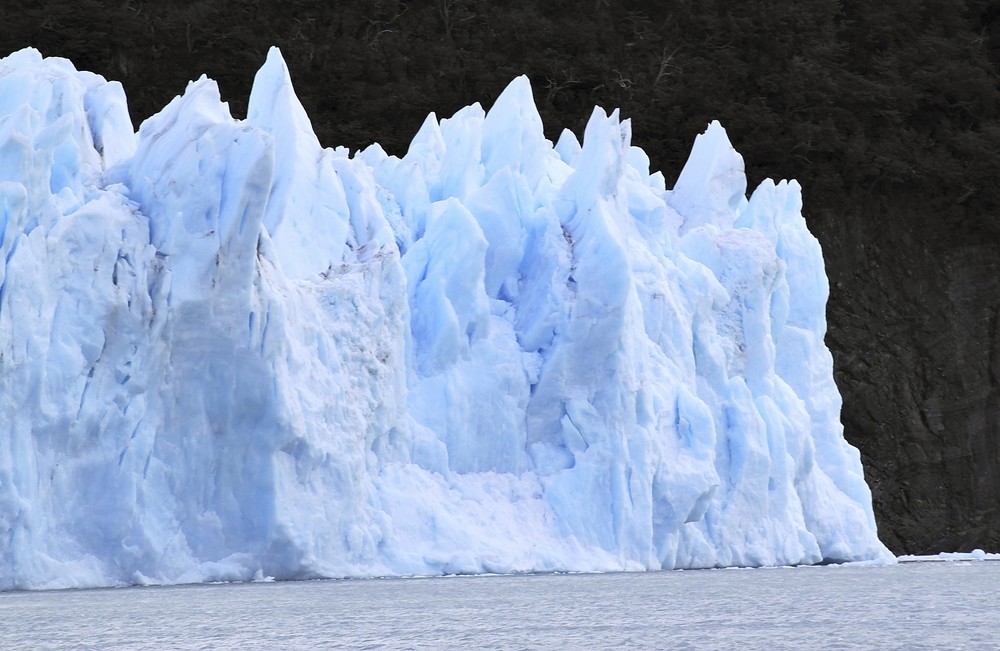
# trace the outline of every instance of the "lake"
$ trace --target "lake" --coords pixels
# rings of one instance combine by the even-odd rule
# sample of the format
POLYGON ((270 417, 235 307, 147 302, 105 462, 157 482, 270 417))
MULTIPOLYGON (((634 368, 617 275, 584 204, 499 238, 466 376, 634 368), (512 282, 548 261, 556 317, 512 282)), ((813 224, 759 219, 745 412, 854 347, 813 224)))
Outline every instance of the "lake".
POLYGON ((476 649, 628 648, 643 649, 1000 649, 1000 562, 970 561, 949 563, 912 563, 878 567, 846 566, 643 573, 499 576, 282 582, 35 592, 0 593, 0 649, 476 649))

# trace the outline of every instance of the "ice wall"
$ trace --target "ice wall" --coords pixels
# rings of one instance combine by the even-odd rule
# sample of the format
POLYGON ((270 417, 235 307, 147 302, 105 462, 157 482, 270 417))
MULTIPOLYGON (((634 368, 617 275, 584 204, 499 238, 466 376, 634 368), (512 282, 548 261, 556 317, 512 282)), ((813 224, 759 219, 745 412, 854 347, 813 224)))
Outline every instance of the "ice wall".
POLYGON ((879 542, 857 451, 843 441, 831 358, 823 343, 827 286, 819 244, 806 230, 798 185, 766 181, 746 200, 743 163, 718 123, 708 125, 672 191, 630 140, 629 122, 595 109, 581 143, 567 131, 555 146, 545 139, 526 77, 514 80, 487 113, 477 103, 440 122, 431 114, 402 158, 390 157, 376 144, 357 154, 320 147, 276 49, 256 77, 246 121, 233 120, 213 81, 201 78, 133 134, 121 85, 26 49, 0 61, 0 589, 239 579, 767 565, 892 558, 879 542))

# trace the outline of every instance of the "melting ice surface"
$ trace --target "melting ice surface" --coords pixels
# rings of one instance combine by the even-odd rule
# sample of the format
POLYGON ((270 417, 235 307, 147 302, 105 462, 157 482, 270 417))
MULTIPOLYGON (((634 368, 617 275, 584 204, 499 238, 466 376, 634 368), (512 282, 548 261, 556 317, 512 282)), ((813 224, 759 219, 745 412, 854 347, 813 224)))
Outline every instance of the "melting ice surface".
POLYGON ((547 142, 526 78, 516 78, 486 113, 477 103, 444 120, 430 115, 401 159, 374 145, 357 154, 320 147, 276 49, 256 76, 246 121, 233 120, 213 81, 201 78, 133 134, 121 85, 26 49, 0 61, 0 588, 46 588, 156 582, 457 573, 688 568, 892 559, 879 541, 858 453, 843 440, 831 357, 823 342, 828 289, 819 244, 806 230, 797 183, 765 181, 747 201, 743 162, 718 122, 707 126, 672 191, 630 140, 629 122, 595 109, 581 143, 571 132, 547 142))

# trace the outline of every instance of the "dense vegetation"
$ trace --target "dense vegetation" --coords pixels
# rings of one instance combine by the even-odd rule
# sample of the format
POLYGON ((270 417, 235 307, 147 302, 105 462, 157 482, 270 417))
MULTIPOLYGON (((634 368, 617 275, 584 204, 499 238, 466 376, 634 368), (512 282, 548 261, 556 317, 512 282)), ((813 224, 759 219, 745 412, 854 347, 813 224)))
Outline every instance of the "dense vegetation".
POLYGON ((157 111, 201 72, 217 79, 236 116, 242 115, 254 73, 270 45, 279 45, 323 143, 358 148, 378 140, 390 153, 402 154, 428 111, 443 116, 472 101, 489 102, 515 74, 528 74, 551 139, 565 126, 579 133, 594 104, 619 108, 634 121, 634 139, 670 179, 680 170, 693 139, 709 119, 720 119, 746 160, 752 186, 765 176, 799 179, 805 188, 807 218, 825 247, 832 287, 829 339, 845 401, 844 420, 848 436, 863 452, 884 540, 898 552, 1000 546, 1000 265, 1000 5, 994 0, 801 0, 797 2, 706 0, 564 0, 491 2, 484 0, 201 0, 6 0, 0 36, 0 54, 29 45, 125 83, 135 124, 157 111))

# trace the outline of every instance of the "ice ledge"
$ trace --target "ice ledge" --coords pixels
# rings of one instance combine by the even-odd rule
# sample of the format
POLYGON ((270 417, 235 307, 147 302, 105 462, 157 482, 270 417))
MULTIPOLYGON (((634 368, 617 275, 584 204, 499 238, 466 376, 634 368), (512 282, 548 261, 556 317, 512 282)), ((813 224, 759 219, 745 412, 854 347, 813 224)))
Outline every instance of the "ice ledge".
POLYGON ((981 549, 976 549, 971 552, 943 552, 933 555, 902 555, 897 557, 898 562, 902 563, 923 562, 952 562, 975 561, 1000 561, 1000 553, 988 553, 981 549))

